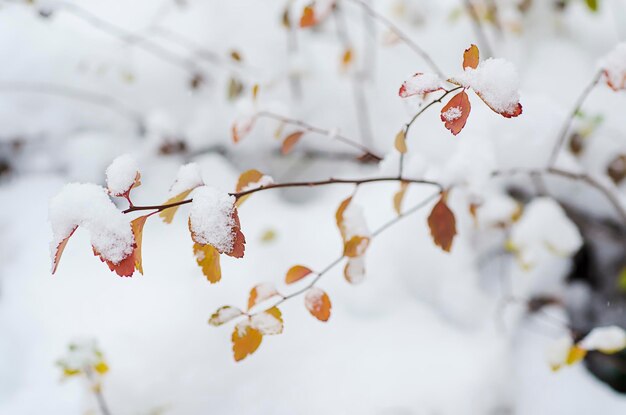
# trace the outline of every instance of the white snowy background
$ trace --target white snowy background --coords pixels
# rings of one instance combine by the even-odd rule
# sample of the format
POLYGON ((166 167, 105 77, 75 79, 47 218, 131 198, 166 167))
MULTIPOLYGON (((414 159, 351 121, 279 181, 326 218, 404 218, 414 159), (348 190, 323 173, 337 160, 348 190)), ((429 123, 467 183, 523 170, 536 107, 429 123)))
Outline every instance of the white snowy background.
MULTIPOLYGON (((286 31, 280 23, 286 0, 159 0, 109 1, 85 0, 70 2, 0 1, 0 143, 13 168, 0 182, 0 415, 98 413, 94 396, 80 379, 63 380, 56 362, 76 338, 96 338, 111 368, 102 386, 112 414, 520 414, 625 414, 626 399, 590 375, 581 364, 552 373, 546 359, 546 347, 565 332, 556 322, 568 319, 561 308, 550 307, 551 320, 525 316, 517 305, 500 307, 509 290, 521 298, 536 293, 567 293, 563 279, 571 265, 569 258, 549 256, 529 271, 510 258, 493 256, 505 241, 501 231, 475 229, 461 192, 450 197, 459 232, 450 255, 433 245, 423 209, 374 239, 367 255, 367 277, 361 285, 347 285, 338 266, 319 282, 334 304, 327 324, 310 317, 299 297, 284 304, 285 333, 265 338, 257 353, 235 364, 230 344, 231 325, 210 328, 206 319, 221 305, 245 306, 249 289, 264 280, 280 284, 289 266, 302 263, 320 270, 342 250, 333 212, 351 190, 350 186, 263 192, 252 196, 238 212, 248 241, 244 260, 222 256, 222 282, 209 285, 194 260, 187 224, 188 207, 182 207, 171 226, 154 217, 145 226, 143 247, 144 274, 120 279, 92 254, 87 233, 80 230, 70 240, 56 275, 50 275, 48 201, 68 182, 104 183, 106 166, 119 154, 131 153, 141 168, 142 184, 134 193, 135 204, 163 203, 180 165, 191 160, 201 166, 205 183, 230 192, 242 171, 255 167, 279 181, 371 176, 395 171, 394 135, 415 112, 420 100, 401 100, 396 93, 403 80, 428 67, 402 43, 384 46, 385 28, 377 24, 374 38, 364 31, 362 9, 345 0, 343 10, 358 66, 374 50, 365 89, 376 151, 391 156, 378 167, 337 160, 316 161, 303 156, 305 149, 345 153, 353 150, 322 135, 306 135, 291 156, 280 156, 274 135, 278 122, 263 119, 237 146, 230 139, 230 124, 252 107, 249 89, 235 102, 227 100, 227 81, 235 74, 248 85, 261 84, 257 106, 358 138, 350 71, 341 72, 341 48, 332 19, 318 30, 298 30, 298 53, 289 55, 286 31), (73 12, 71 4, 142 38, 122 42, 73 12), (195 67, 188 71, 144 51, 147 38, 195 67), (189 151, 183 155, 160 155, 158 150, 166 137, 185 138, 189 151), (53 92, 69 88, 93 93, 116 104, 103 106, 53 92), (178 36, 216 54, 219 63, 202 62, 178 36), (303 99, 295 102, 290 95, 288 73, 301 74, 303 99), (188 86, 192 75, 202 72, 206 82, 194 91, 188 86), (145 119, 146 134, 138 134, 136 118, 145 119), (267 229, 277 234, 272 242, 261 241, 267 229), (241 53, 242 63, 231 61, 231 50, 241 53), (37 8, 54 12, 47 18, 39 17, 37 8), (227 156, 206 150, 223 146, 227 156), (23 144, 13 152, 15 139, 23 144)), ((539 167, 546 163, 560 127, 578 94, 594 75, 599 59, 626 37, 626 0, 604 0, 598 13, 591 13, 582 1, 572 1, 564 12, 557 12, 549 0, 534 1, 527 15, 516 14, 516 0, 497 1, 519 32, 509 29, 498 35, 487 29, 496 56, 508 59, 518 68, 523 115, 505 120, 472 96, 472 113, 463 132, 454 138, 442 125, 436 106, 417 121, 410 134, 407 171, 449 177, 464 176, 490 201, 483 223, 510 215, 515 207, 497 182, 484 180, 484 172, 494 168, 539 167)), ((408 33, 450 75, 460 72, 463 49, 478 41, 459 0, 373 0, 374 7, 408 33)), ((604 116, 584 157, 576 159, 563 152, 559 164, 603 175, 608 158, 626 150, 625 95, 599 85, 584 106, 590 113, 604 116)), ((372 230, 393 217, 392 196, 398 184, 369 184, 356 195, 372 230)), ((562 179, 553 186, 556 195, 596 215, 615 215, 596 192, 562 179)), ((404 206, 411 206, 433 191, 416 185, 410 189, 404 206)), ((296 20, 305 3, 294 0, 291 9, 296 20)))

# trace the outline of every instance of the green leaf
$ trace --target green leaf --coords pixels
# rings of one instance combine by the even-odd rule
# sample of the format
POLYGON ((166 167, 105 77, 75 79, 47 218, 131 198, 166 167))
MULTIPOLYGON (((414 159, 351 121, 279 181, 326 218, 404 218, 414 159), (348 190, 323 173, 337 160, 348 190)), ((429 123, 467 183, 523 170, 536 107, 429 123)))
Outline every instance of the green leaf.
POLYGON ((585 2, 587 6, 591 11, 596 12, 598 11, 598 0, 585 0, 585 2))

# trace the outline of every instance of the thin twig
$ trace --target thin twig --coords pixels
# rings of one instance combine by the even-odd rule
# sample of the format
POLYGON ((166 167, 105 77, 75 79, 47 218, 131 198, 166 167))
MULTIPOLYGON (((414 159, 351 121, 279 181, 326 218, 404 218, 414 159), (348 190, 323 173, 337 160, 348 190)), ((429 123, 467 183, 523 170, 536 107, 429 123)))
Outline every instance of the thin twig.
MULTIPOLYGON (((263 191, 280 188, 310 187, 314 187, 337 184, 349 184, 358 185, 377 182, 401 181, 410 183, 431 185, 437 187, 441 192, 442 188, 441 185, 435 182, 421 179, 402 178, 394 177, 376 177, 378 178, 360 179, 339 179, 331 178, 326 180, 302 182, 294 182, 278 183, 262 186, 245 191, 228 193, 238 199, 244 196, 263 191)), ((145 206, 132 206, 122 212, 127 213, 144 210, 152 210, 161 211, 169 208, 191 203, 194 199, 189 199, 169 204, 145 206)))
POLYGON ((445 75, 426 52, 416 43, 412 40, 393 23, 388 19, 379 13, 363 0, 347 0, 360 6, 373 18, 388 28, 392 32, 412 50, 424 60, 431 68, 435 72, 442 78, 446 79, 445 75))
POLYGON ((259 117, 266 117, 288 124, 297 126, 309 132, 313 132, 319 134, 329 136, 334 139, 361 151, 366 155, 380 162, 384 157, 378 155, 364 145, 356 141, 339 134, 335 134, 333 131, 313 126, 300 120, 293 119, 280 115, 266 111, 261 111, 256 114, 259 117))
POLYGON ((474 30, 486 58, 494 56, 493 53, 493 49, 490 44, 486 35, 478 14, 471 0, 464 0, 464 5, 467 11, 471 18, 474 30))
POLYGON ((126 118, 134 123, 140 135, 145 134, 145 124, 142 114, 127 107, 115 98, 98 92, 88 91, 71 86, 67 86, 50 83, 36 82, 17 82, 0 82, 0 92, 34 93, 62 97, 88 103, 106 108, 126 118))
MULTIPOLYGON (((420 109, 404 127, 405 129, 404 134, 406 139, 408 139, 408 133, 411 127, 421 114, 422 114, 429 108, 435 104, 440 102, 448 95, 464 87, 459 86, 452 89, 448 90, 438 98, 432 101, 425 106, 420 109)), ((404 154, 400 154, 399 172, 399 176, 403 175, 404 158, 404 154)))
MULTIPOLYGON (((363 144, 371 147, 373 139, 369 111, 365 94, 365 87, 364 78, 360 73, 359 69, 355 68, 354 74, 351 75, 353 97, 356 111, 357 125, 359 129, 363 144)), ((354 54, 354 47, 349 37, 342 9, 339 5, 335 6, 333 14, 336 24, 337 34, 342 45, 345 54, 347 50, 354 54)))
POLYGON ((112 415, 110 410, 102 393, 101 388, 101 384, 96 380, 95 380, 92 372, 90 368, 86 368, 84 372, 85 372, 87 378, 91 384, 91 388, 96 398, 100 411, 104 415, 112 415))
MULTIPOLYGON (((416 212, 427 205, 441 194, 437 192, 426 198, 416 205, 404 212, 398 215, 381 226, 372 232, 370 239, 370 241, 404 218, 416 212)), ((319 272, 317 272, 315 278, 312 279, 311 282, 304 287, 288 295, 282 297, 268 309, 277 306, 288 300, 298 296, 304 293, 316 285, 317 282, 327 273, 331 270, 343 260, 345 257, 343 254, 331 262, 319 272)), ((267 310, 267 309, 248 315, 250 316, 254 315, 267 310)))
POLYGON ((556 142, 552 150, 548 163, 548 167, 553 167, 556 162, 559 152, 563 145, 567 137, 567 134, 575 116, 579 113, 580 109, 591 92, 595 87, 599 81, 602 75, 602 71, 598 71, 594 76, 592 80, 584 89, 577 99, 573 108, 563 124, 556 142))

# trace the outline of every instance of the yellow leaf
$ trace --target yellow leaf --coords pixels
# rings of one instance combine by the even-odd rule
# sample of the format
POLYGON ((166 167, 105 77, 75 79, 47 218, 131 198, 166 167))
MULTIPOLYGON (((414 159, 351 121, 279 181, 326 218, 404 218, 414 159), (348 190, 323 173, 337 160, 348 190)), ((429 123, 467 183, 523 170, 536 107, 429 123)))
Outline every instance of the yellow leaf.
POLYGON ((221 280, 220 253, 212 246, 208 244, 204 245, 198 243, 194 243, 193 248, 194 255, 198 264, 202 268, 202 272, 210 283, 215 283, 221 280))
POLYGON ((103 375, 108 372, 109 368, 107 364, 103 361, 99 361, 98 363, 94 365, 94 369, 98 374, 103 375))
MULTIPOLYGON (((165 209, 158 214, 163 220, 164 222, 168 224, 172 222, 175 214, 179 207, 180 206, 176 206, 165 209)), ((177 203, 182 201, 190 194, 193 189, 189 189, 167 200, 164 204, 168 205, 170 204, 177 203)))
POLYGON ((250 292, 248 302, 248 310, 255 306, 257 304, 279 294, 272 283, 263 283, 255 286, 250 292))
POLYGON ((78 369, 67 368, 63 368, 63 375, 67 377, 69 377, 77 375, 82 373, 82 371, 78 369))
MULTIPOLYGON (((255 183, 258 183, 264 175, 260 171, 253 169, 244 172, 240 175, 236 187, 236 192, 240 192, 248 186, 255 183)), ((240 206, 250 195, 244 195, 246 196, 239 197, 236 202, 236 206, 240 206)))
POLYGON ((240 361, 257 350, 261 343, 263 336, 261 332, 251 326, 249 321, 243 321, 235 326, 231 339, 232 339, 232 348, 235 361, 240 361))
POLYGON ((582 360, 583 360, 587 353, 587 351, 575 345, 570 348, 568 355, 566 359, 566 364, 568 365, 572 365, 577 363, 582 360))
POLYGON ((364 254, 369 244, 370 238, 362 236, 354 236, 345 243, 344 250, 344 256, 351 258, 360 256, 364 254))
POLYGON ((351 48, 346 48, 343 53, 341 63, 342 63, 342 67, 345 69, 352 63, 353 59, 353 52, 351 48))
POLYGON ((406 137, 406 133, 404 129, 400 130, 402 131, 399 131, 395 138, 394 146, 399 153, 404 154, 407 152, 406 137))
POLYGON ((250 323, 253 328, 259 330, 262 335, 273 335, 282 334, 284 327, 284 323, 282 318, 282 314, 278 308, 274 306, 274 307, 254 315, 250 319, 250 323))
POLYGON ((134 261, 136 269, 143 275, 142 258, 142 244, 143 228, 148 217, 148 215, 145 216, 142 216, 135 219, 131 222, 131 226, 135 241, 136 246, 135 247, 133 255, 134 255, 134 261))
POLYGON ((409 183, 404 181, 400 183, 400 189, 394 194, 393 199, 393 203, 395 212, 399 215, 401 214, 401 207, 406 191, 408 187, 409 183))
POLYGON ((343 224, 344 219, 343 216, 344 213, 350 203, 352 199, 352 195, 343 201, 342 201, 337 210, 335 215, 336 219, 337 226, 341 234, 343 239, 345 240, 345 232, 343 224))

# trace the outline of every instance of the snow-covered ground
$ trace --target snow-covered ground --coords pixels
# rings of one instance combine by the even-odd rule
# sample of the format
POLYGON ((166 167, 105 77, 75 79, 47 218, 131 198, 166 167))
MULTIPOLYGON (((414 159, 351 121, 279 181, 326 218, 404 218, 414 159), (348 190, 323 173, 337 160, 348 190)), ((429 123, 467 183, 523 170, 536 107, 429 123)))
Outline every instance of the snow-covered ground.
MULTIPOLYGON (((288 0, 136 1, 132 2, 81 0, 79 14, 64 2, 0 2, 0 61, 0 155, 10 154, 12 171, 0 180, 0 415, 98 413, 94 395, 80 378, 65 379, 55 363, 75 338, 96 338, 110 368, 103 381, 103 393, 113 414, 522 414, 625 414, 626 398, 594 378, 581 364, 552 372, 545 350, 566 331, 556 323, 568 319, 561 308, 549 307, 545 316, 526 316, 518 304, 501 305, 504 297, 565 293, 564 279, 572 261, 541 251, 523 252, 542 263, 528 270, 510 257, 492 254, 504 244, 504 234, 485 225, 512 214, 517 206, 503 192, 500 181, 485 178, 493 168, 543 167, 572 103, 592 77, 599 59, 626 37, 626 0, 604 0, 598 13, 589 12, 582 1, 573 1, 564 13, 556 13, 547 1, 535 1, 527 16, 516 14, 516 0, 498 1, 506 17, 521 27, 520 34, 507 26, 502 34, 489 33, 496 56, 510 60, 519 71, 523 115, 505 120, 472 95, 472 112, 463 131, 455 138, 442 126, 437 107, 425 113, 411 129, 405 170, 410 177, 430 176, 451 184, 462 178, 470 185, 451 194, 449 204, 456 214, 458 234, 450 255, 433 245, 426 222, 428 208, 404 219, 374 239, 366 255, 367 278, 358 286, 345 283, 340 265, 319 281, 332 300, 332 317, 324 324, 309 315, 301 297, 281 305, 286 330, 279 336, 265 336, 258 352, 235 364, 231 354, 232 323, 215 329, 206 322, 219 305, 245 306, 249 289, 265 280, 281 286, 286 270, 299 263, 321 270, 341 252, 342 244, 335 222, 335 209, 353 190, 347 185, 255 193, 238 211, 247 244, 243 260, 222 256, 222 282, 209 284, 194 260, 184 205, 169 226, 155 216, 147 221, 143 236, 143 274, 120 279, 92 254, 87 231, 79 229, 69 242, 55 276, 50 273, 48 202, 67 182, 105 183, 105 169, 115 157, 128 152, 138 162, 142 185, 133 192, 136 205, 165 202, 180 165, 191 160, 199 164, 205 184, 232 192, 241 172, 254 167, 280 181, 365 177, 398 173, 393 138, 421 104, 419 97, 399 99, 398 88, 412 74, 430 69, 404 45, 382 46, 387 31, 378 24, 375 40, 363 30, 363 10, 345 0, 344 16, 359 65, 374 54, 364 92, 368 102, 374 149, 388 157, 377 167, 341 161, 316 161, 304 156, 303 149, 345 153, 353 150, 323 135, 306 134, 289 157, 277 156, 276 121, 260 118, 251 133, 235 146, 230 139, 231 124, 257 107, 359 138, 350 71, 341 72, 341 48, 332 19, 316 31, 298 30, 298 52, 291 57, 281 15, 288 0), (156 43, 189 63, 190 52, 171 31, 217 54, 220 63, 174 64, 141 49, 156 43), (95 27, 82 10, 143 37, 125 43, 95 27), (241 100, 227 100, 227 86, 232 75, 261 88, 254 104, 247 89, 241 100), (93 92, 116 104, 103 106, 50 91, 50 84, 93 92), (480 213, 477 230, 465 204, 469 193, 481 193, 488 202, 480 213), (163 139, 185 138, 189 151, 184 155, 159 155, 163 139), (291 100, 289 71, 301 74, 303 100, 291 100), (188 87, 192 76, 202 72, 207 81, 195 90, 188 87), (49 18, 38 17, 35 7, 54 10, 49 18), (213 145, 225 149, 226 155, 205 151, 213 145), (146 134, 138 134, 138 117, 145 121, 146 134), (229 57, 234 49, 244 58, 239 64, 229 57), (268 242, 264 236, 270 229, 277 236, 268 242), (20 140, 20 151, 12 152, 16 138, 20 140)), ((463 49, 478 41, 459 0, 376 0, 371 2, 422 46, 448 75, 460 73, 463 49)), ((626 151, 625 92, 615 93, 603 84, 592 93, 583 108, 603 118, 582 158, 562 153, 557 165, 600 175, 604 184, 607 159, 626 151)), ((524 218, 516 232, 521 242, 528 241, 529 227, 554 231, 557 246, 575 250, 578 234, 562 224, 558 206, 540 199, 533 202, 540 219, 524 218)), ((397 182, 362 185, 356 197, 372 230, 394 217, 392 199, 397 182)), ((615 217, 615 212, 592 190, 573 182, 548 181, 555 195, 594 214, 615 217)), ((432 193, 432 188, 417 185, 410 188, 403 206, 412 206, 432 193)), ((626 205, 625 184, 612 189, 626 205)), ((293 1, 293 20, 306 2, 293 1)))

